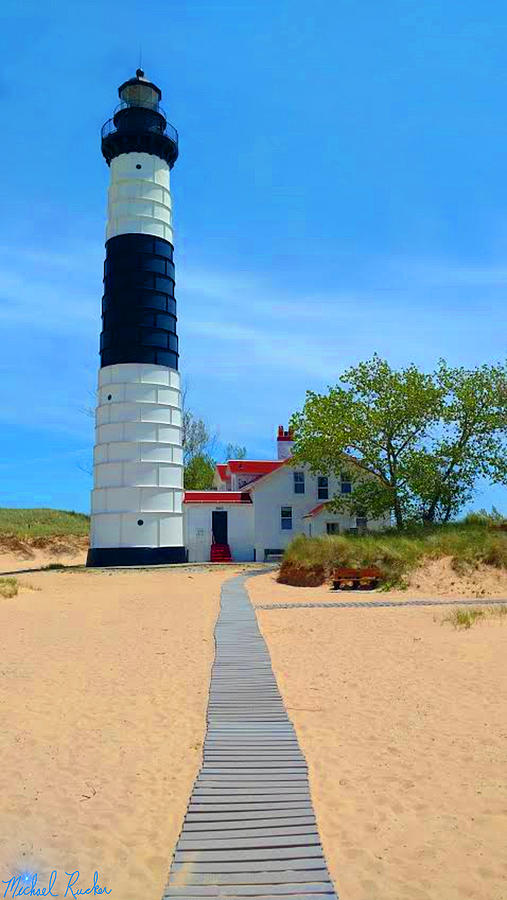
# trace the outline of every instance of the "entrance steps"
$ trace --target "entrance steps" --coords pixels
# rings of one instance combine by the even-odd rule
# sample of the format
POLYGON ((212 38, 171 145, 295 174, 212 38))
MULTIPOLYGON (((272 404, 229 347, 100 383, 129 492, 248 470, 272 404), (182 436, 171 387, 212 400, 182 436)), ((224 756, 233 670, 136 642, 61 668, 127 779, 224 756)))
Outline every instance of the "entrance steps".
POLYGON ((210 562, 232 562, 232 558, 230 548, 228 544, 224 544, 212 543, 210 551, 210 562))

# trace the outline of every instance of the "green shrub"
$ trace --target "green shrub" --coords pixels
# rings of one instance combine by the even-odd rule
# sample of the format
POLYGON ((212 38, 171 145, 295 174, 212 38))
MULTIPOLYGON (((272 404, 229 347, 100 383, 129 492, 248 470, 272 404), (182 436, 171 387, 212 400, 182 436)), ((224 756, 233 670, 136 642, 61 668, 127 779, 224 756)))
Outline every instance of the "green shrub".
POLYGON ((404 586, 404 577, 426 559, 451 558, 454 569, 459 572, 465 572, 481 564, 491 565, 501 569, 507 569, 507 532, 492 530, 487 525, 458 523, 427 528, 416 528, 399 532, 392 529, 382 532, 372 532, 362 535, 348 535, 314 537, 310 538, 303 535, 296 536, 284 553, 280 570, 279 580, 284 581, 297 566, 299 579, 303 578, 303 570, 321 567, 324 573, 323 581, 331 576, 333 569, 341 566, 354 567, 376 566, 382 574, 384 586, 404 586))
POLYGON ((442 619, 442 624, 451 624, 456 629, 466 630, 470 629, 473 624, 488 617, 492 617, 503 618, 507 613, 507 605, 500 605, 478 608, 474 607, 470 608, 455 608, 442 619))
POLYGON ((483 525, 498 526, 507 523, 507 519, 493 506, 490 513, 484 509, 468 513, 462 522, 467 525, 483 525))
POLYGON ((16 596, 18 592, 18 584, 16 579, 11 577, 0 577, 0 596, 6 598, 10 598, 16 596))
POLYGON ((32 538, 41 539, 62 536, 85 536, 89 534, 90 521, 89 516, 77 512, 42 508, 38 509, 20 509, 0 508, 0 536, 11 536, 23 539, 32 538))

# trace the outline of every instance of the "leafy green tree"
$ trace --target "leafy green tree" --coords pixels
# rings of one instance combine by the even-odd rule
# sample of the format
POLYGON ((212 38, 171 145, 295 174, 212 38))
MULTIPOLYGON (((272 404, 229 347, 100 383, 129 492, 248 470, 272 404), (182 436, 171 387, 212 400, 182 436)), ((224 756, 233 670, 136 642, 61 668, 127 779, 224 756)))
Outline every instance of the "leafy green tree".
POLYGON ((208 490, 212 488, 215 469, 215 461, 210 457, 205 454, 199 454, 193 456, 184 469, 184 487, 188 490, 208 490))
POLYGON ((230 443, 226 445, 225 452, 225 460, 238 460, 246 458, 246 447, 230 443))
POLYGON ((303 410, 292 417, 295 440, 293 460, 295 464, 307 463, 312 471, 338 474, 347 470, 353 482, 352 494, 333 497, 334 508, 375 518, 392 513, 399 528, 411 523, 448 521, 472 496, 477 479, 482 476, 493 482, 507 483, 507 371, 505 366, 484 365, 472 370, 450 367, 442 359, 433 374, 422 373, 414 364, 395 372, 386 361, 375 355, 372 359, 349 369, 327 394, 308 392, 303 410))
POLYGON ((195 456, 204 456, 213 440, 213 438, 203 419, 196 418, 190 410, 184 408, 182 418, 182 440, 184 464, 186 467, 195 456))

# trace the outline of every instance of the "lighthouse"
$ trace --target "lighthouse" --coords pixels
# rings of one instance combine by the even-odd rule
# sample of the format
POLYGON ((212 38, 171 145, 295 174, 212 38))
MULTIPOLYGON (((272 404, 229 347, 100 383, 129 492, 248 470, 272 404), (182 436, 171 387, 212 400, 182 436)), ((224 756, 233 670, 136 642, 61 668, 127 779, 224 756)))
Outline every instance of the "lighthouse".
POLYGON ((91 566, 163 564, 185 561, 182 506, 183 493, 182 413, 176 312, 170 172, 178 156, 178 135, 160 106, 161 90, 138 69, 135 77, 123 83, 118 90, 120 103, 101 131, 101 151, 110 169, 106 236, 94 460, 94 482, 91 507, 91 536, 87 564, 91 566))

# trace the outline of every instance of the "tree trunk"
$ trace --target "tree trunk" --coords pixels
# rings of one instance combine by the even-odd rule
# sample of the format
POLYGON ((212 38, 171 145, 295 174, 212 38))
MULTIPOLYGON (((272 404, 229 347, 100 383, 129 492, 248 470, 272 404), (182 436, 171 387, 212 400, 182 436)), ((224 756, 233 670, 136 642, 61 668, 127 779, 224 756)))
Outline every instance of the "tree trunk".
POLYGON ((451 516, 452 510, 452 509, 451 505, 449 505, 446 510, 445 515, 443 520, 446 524, 448 522, 451 516))
POLYGON ((396 496, 394 503, 394 510, 396 525, 399 529, 403 529, 404 523, 403 516, 400 503, 396 496))

